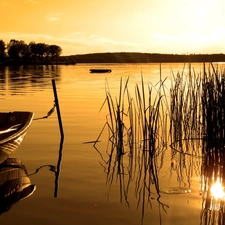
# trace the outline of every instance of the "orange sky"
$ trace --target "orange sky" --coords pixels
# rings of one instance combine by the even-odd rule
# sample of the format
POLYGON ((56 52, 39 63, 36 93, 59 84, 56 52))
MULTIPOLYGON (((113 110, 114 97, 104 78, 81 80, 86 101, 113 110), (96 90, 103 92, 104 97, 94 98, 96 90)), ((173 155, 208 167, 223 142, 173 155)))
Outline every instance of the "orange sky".
POLYGON ((225 0, 56 0, 0 0, 1 15, 0 32, 0 38, 7 43, 12 39, 23 40, 27 43, 31 41, 39 42, 43 42, 47 44, 58 44, 63 50, 63 55, 92 53, 97 52, 138 52, 161 53, 225 53, 225 0))

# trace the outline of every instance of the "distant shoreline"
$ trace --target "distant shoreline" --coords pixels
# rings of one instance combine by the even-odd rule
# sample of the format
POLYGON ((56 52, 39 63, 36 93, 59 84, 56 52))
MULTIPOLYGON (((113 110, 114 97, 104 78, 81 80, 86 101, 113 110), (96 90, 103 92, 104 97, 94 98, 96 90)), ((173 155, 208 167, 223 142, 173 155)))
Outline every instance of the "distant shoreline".
POLYGON ((58 56, 54 62, 50 62, 44 58, 40 61, 38 61, 27 63, 23 63, 23 60, 21 60, 15 63, 15 62, 11 60, 7 60, 0 62, 0 66, 29 65, 73 65, 85 63, 99 63, 99 64, 103 63, 107 64, 108 63, 187 63, 189 62, 192 63, 222 62, 225 62, 225 54, 222 53, 218 54, 170 54, 148 53, 144 53, 122 52, 117 52, 115 53, 98 53, 82 54, 66 56, 58 56))
POLYGON ((192 54, 188 55, 182 54, 169 54, 147 53, 135 53, 123 52, 120 52, 116 53, 99 53, 83 54, 67 56, 61 56, 59 57, 59 61, 63 62, 90 63, 162 63, 195 62, 225 62, 225 54, 221 53, 222 54, 192 54))

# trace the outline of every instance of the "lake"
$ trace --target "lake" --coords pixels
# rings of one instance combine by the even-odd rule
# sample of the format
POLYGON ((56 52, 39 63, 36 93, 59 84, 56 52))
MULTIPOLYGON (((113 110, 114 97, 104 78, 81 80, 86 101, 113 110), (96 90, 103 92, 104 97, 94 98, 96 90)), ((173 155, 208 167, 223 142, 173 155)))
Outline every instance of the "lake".
MULTIPOLYGON (((162 204, 158 203, 155 188, 151 190, 151 202, 143 201, 138 205, 138 196, 135 186, 135 181, 130 183, 127 199, 124 198, 124 190, 121 186, 120 177, 115 176, 110 185, 106 181, 106 171, 103 161, 99 152, 106 152, 109 138, 107 130, 103 132, 96 144, 97 150, 93 147, 93 143, 98 137, 106 122, 108 111, 107 104, 103 105, 106 97, 106 91, 109 91, 113 99, 118 99, 121 79, 124 85, 129 77, 128 87, 131 95, 135 97, 135 85, 141 85, 142 76, 145 83, 156 85, 160 78, 165 81, 165 85, 170 88, 172 74, 179 72, 188 72, 188 65, 175 63, 168 64, 151 64, 78 64, 74 66, 65 66, 9 67, 0 68, 0 93, 1 111, 31 111, 35 113, 34 119, 20 147, 11 157, 19 158, 26 165, 31 181, 37 188, 33 195, 15 205, 7 212, 1 215, 0 223, 6 225, 19 224, 27 224, 38 225, 42 224, 55 225, 106 225, 135 225, 140 224, 144 209, 143 224, 185 225, 194 224, 200 224, 200 217, 202 205, 202 199, 200 187, 200 168, 198 159, 193 163, 192 172, 188 172, 189 168, 185 168, 182 181, 172 169, 170 149, 164 158, 164 163, 158 174, 160 193, 160 202, 165 205, 165 212, 162 204), (50 170, 50 165, 57 166, 61 139, 56 111, 46 119, 42 119, 54 105, 54 97, 51 79, 55 79, 64 133, 64 141, 62 147, 62 157, 58 185, 57 198, 55 195, 55 173, 50 170), (110 68, 112 73, 89 73, 90 68, 110 68)), ((203 73, 203 64, 192 64, 191 68, 197 73, 203 73)), ((139 191, 143 188, 140 184, 139 191)))

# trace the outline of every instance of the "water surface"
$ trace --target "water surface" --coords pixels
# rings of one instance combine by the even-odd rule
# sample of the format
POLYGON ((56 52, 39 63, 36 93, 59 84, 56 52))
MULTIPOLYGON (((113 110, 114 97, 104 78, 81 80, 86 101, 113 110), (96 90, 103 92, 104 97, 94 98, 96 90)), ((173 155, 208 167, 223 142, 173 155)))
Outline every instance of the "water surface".
MULTIPOLYGON (((106 183, 106 176, 98 152, 94 149, 92 144, 82 144, 86 142, 90 142, 96 140, 106 121, 107 107, 100 109, 105 99, 105 91, 108 84, 112 96, 118 96, 121 77, 124 83, 129 77, 129 89, 131 94, 135 94, 135 84, 141 85, 141 77, 148 83, 157 84, 159 80, 167 77, 166 84, 169 88, 172 74, 178 71, 182 72, 185 64, 162 64, 160 69, 160 64, 107 64, 103 65, 89 64, 79 64, 74 66, 42 66, 36 67, 0 68, 0 91, 1 111, 31 111, 35 113, 35 119, 45 116, 54 104, 54 97, 52 87, 52 78, 56 83, 65 137, 63 145, 63 153, 57 198, 54 197, 55 183, 55 174, 50 169, 49 165, 57 165, 60 142, 60 135, 56 111, 47 119, 34 120, 22 144, 12 157, 17 157, 25 164, 30 174, 35 173, 36 169, 43 166, 38 173, 30 176, 32 183, 37 184, 37 189, 31 197, 13 206, 11 210, 1 216, 0 221, 3 225, 18 224, 27 224, 38 225, 42 224, 67 225, 79 224, 84 225, 116 225, 136 225, 141 223, 141 205, 137 210, 137 200, 134 195, 134 186, 131 185, 128 198, 130 205, 129 209, 125 201, 120 202, 119 184, 115 179, 112 185, 109 197, 108 187, 106 183), (101 74, 93 74, 88 72, 92 68, 110 68, 113 73, 101 74)), ((159 175, 160 184, 162 189, 161 201, 169 206, 166 214, 159 205, 153 192, 152 205, 147 204, 145 208, 144 224, 160 224, 160 213, 164 225, 200 224, 200 218, 201 204, 199 171, 196 167, 191 180, 185 179, 187 187, 192 192, 178 194, 174 188, 180 184, 175 173, 171 173, 171 163, 169 155, 165 160, 164 166, 159 175)), ((107 134, 103 134, 100 141, 97 145, 100 150, 105 150, 108 139, 107 134)), ((193 64, 196 73, 202 73, 203 64, 193 64)))

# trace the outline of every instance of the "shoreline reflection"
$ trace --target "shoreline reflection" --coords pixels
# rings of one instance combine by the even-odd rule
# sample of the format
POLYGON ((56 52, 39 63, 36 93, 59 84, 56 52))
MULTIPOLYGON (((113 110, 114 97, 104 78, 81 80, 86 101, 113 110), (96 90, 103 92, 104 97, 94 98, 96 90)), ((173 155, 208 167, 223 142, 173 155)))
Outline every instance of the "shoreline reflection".
POLYGON ((0 93, 2 95, 10 94, 11 95, 17 95, 18 93, 22 94, 24 89, 26 88, 35 89, 40 91, 44 89, 44 87, 49 86, 48 79, 53 79, 60 80, 61 72, 61 67, 55 66, 22 66, 16 67, 12 66, 8 66, 6 67, 0 67, 0 84, 4 90, 5 91, 0 93))

